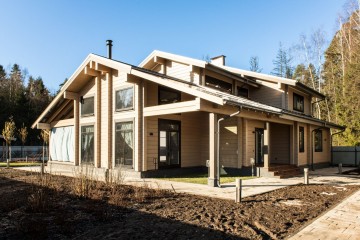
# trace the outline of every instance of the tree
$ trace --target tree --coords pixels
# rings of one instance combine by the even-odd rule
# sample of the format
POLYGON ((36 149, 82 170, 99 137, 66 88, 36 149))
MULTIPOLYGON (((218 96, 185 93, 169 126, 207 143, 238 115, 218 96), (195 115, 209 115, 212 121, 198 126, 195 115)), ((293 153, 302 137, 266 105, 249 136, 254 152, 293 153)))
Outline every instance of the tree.
POLYGON ((45 153, 46 151, 48 156, 47 146, 49 142, 49 131, 42 129, 40 135, 41 140, 42 138, 43 144, 43 164, 44 162, 45 153))
POLYGON ((291 66, 292 60, 292 58, 289 50, 285 50, 283 47, 281 42, 280 41, 279 48, 279 49, 275 60, 273 61, 274 67, 272 74, 276 76, 287 78, 292 78, 293 67, 291 66))
POLYGON ((23 148, 25 144, 27 137, 28 133, 27 128, 28 127, 24 126, 24 122, 21 128, 20 127, 18 134, 19 132, 20 139, 22 143, 21 153, 22 157, 24 157, 23 150, 23 148))
POLYGON ((250 71, 257 72, 259 72, 259 74, 262 70, 263 69, 259 67, 259 58, 256 56, 252 56, 250 59, 249 64, 250 62, 250 71))
POLYGON ((2 134, 7 145, 7 153, 8 151, 7 157, 9 157, 9 161, 11 161, 11 141, 13 141, 14 140, 16 128, 15 123, 13 120, 13 119, 12 115, 9 119, 9 121, 5 122, 5 125, 3 131, 2 129, 2 134))

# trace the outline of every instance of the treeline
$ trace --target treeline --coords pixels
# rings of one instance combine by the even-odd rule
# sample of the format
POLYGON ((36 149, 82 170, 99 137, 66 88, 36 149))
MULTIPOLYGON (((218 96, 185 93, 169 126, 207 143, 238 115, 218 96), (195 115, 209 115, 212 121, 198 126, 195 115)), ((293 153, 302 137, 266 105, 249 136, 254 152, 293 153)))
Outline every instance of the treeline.
MULTIPOLYGON (((34 78, 33 76, 27 77, 26 70, 22 70, 18 64, 14 64, 8 73, 1 64, 0 67, 0 135, 4 127, 5 123, 11 116, 14 121, 17 129, 21 129, 23 126, 27 127, 28 134, 24 145, 42 145, 42 140, 40 140, 40 130, 30 128, 33 123, 51 101, 53 97, 45 86, 41 77, 34 78)), ((11 145, 21 145, 22 143, 18 133, 14 136, 18 139, 11 145)))

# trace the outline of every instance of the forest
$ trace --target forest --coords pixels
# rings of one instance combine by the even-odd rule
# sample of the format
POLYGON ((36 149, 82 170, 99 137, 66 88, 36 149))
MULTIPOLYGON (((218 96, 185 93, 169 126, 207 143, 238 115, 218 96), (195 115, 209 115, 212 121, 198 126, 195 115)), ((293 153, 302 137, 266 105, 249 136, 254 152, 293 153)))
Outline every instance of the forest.
MULTIPOLYGON (((303 83, 327 96, 324 101, 313 101, 314 116, 346 127, 345 131, 334 138, 333 145, 351 146, 360 145, 360 17, 358 1, 349 1, 344 7, 343 15, 337 18, 338 29, 331 39, 327 39, 326 34, 320 29, 313 31, 310 36, 300 35, 299 42, 286 49, 281 43, 273 61, 274 67, 271 74, 282 77, 291 78, 303 83)), ((26 128, 28 133, 24 145, 42 145, 40 131, 29 128, 54 97, 45 85, 41 77, 35 77, 28 75, 27 70, 14 63, 7 71, 0 62, 0 135, 6 121, 11 117, 14 121, 17 129, 16 134, 17 140, 13 145, 21 145, 19 130, 26 128)), ((260 72, 259 57, 251 57, 249 70, 260 72)))

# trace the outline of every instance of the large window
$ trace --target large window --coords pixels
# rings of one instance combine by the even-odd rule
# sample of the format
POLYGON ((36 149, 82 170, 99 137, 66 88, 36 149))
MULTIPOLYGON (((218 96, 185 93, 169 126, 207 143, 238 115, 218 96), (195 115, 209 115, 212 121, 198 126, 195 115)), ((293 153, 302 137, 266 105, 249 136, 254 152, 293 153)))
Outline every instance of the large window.
POLYGON ((162 104, 167 104, 179 102, 181 101, 181 93, 178 91, 164 87, 159 87, 159 94, 158 99, 159 105, 162 104))
POLYGON ((115 129, 115 166, 124 165, 131 165, 132 167, 133 161, 133 122, 122 122, 116 124, 115 129))
POLYGON ((237 89, 237 95, 243 97, 248 98, 249 96, 249 90, 247 88, 241 87, 238 86, 237 89))
POLYGON ((133 109, 133 101, 134 96, 133 91, 134 93, 133 87, 128 87, 130 88, 127 88, 116 91, 116 110, 126 110, 133 109))
POLYGON ((322 140, 322 130, 316 130, 315 133, 314 140, 315 148, 315 152, 321 152, 323 151, 322 147, 323 149, 322 143, 323 145, 322 140))
POLYGON ((305 141, 304 136, 304 127, 299 127, 299 152, 304 152, 305 141))
POLYGON ((94 164, 94 126, 82 126, 81 129, 81 163, 84 164, 94 164))
POLYGON ((293 93, 293 108, 294 110, 304 112, 304 97, 299 95, 295 93, 293 93))
POLYGON ((89 97, 87 98, 82 98, 81 101, 81 116, 89 116, 94 115, 94 97, 89 97))
POLYGON ((215 78, 208 76, 206 76, 205 79, 205 84, 208 88, 209 87, 225 92, 232 94, 232 84, 230 83, 225 82, 215 78))

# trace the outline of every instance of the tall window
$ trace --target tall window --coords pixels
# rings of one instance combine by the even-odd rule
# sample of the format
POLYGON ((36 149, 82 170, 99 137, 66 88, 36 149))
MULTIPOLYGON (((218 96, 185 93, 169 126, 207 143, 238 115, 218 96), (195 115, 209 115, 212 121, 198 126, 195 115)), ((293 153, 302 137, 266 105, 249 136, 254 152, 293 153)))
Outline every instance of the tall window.
POLYGON ((305 139, 304 138, 304 127, 299 127, 299 152, 304 152, 305 139))
POLYGON ((89 116, 94 115, 94 97, 89 97, 87 98, 82 98, 81 103, 81 116, 89 116))
POLYGON ((295 93, 293 93, 293 108, 294 110, 304 112, 304 97, 299 95, 295 93))
POLYGON ((133 109, 133 105, 134 91, 133 87, 128 87, 130 88, 127 88, 116 91, 116 110, 120 111, 122 110, 126 110, 133 109))
POLYGON ((314 140, 315 148, 315 152, 322 152, 323 149, 321 148, 323 148, 322 143, 323 145, 322 140, 322 130, 318 130, 316 131, 315 132, 314 140))
POLYGON ((115 129, 115 164, 116 166, 123 165, 132 165, 133 163, 133 122, 122 122, 116 124, 115 129))
POLYGON ((223 92, 232 93, 232 84, 209 76, 206 76, 205 79, 205 84, 208 88, 209 87, 219 90, 223 92))
POLYGON ((94 164, 94 126, 82 126, 81 129, 81 163, 84 164, 94 164))
POLYGON ((237 95, 243 97, 248 98, 249 96, 249 90, 247 88, 239 87, 238 85, 237 90, 237 95))
POLYGON ((158 101, 159 105, 162 104, 166 104, 180 102, 181 100, 181 94, 180 92, 169 88, 163 87, 159 87, 159 92, 158 101))

